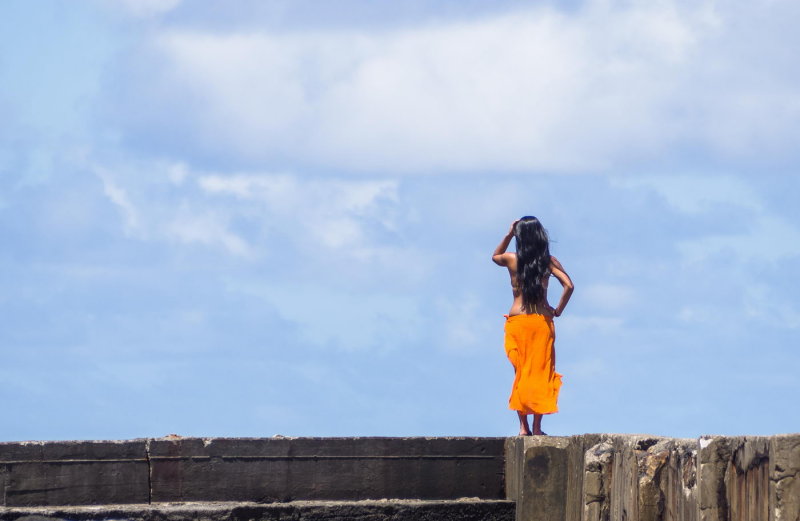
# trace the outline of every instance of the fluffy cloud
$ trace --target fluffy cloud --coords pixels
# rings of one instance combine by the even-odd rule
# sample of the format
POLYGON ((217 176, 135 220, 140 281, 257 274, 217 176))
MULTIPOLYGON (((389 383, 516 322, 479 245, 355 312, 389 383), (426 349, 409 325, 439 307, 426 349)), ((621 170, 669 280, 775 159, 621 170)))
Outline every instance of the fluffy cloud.
POLYGON ((362 222, 365 218, 372 223, 378 223, 388 228, 392 228, 391 207, 397 200, 396 181, 349 181, 325 179, 310 180, 290 175, 249 174, 228 176, 214 175, 201 176, 197 183, 206 193, 219 196, 230 196, 248 201, 264 209, 266 218, 285 227, 284 233, 302 232, 302 236, 331 249, 354 248, 353 252, 365 253, 369 248, 362 222))
POLYGON ((97 175, 102 181, 104 193, 108 198, 119 210, 122 215, 126 233, 137 233, 140 229, 140 221, 137 208, 133 205, 124 189, 117 185, 112 176, 108 172, 101 168, 96 168, 97 175))
MULTIPOLYGON (((172 139, 177 132, 194 147, 231 160, 269 164, 287 160, 295 164, 373 172, 511 170, 588 171, 623 166, 639 158, 679 152, 688 144, 720 157, 747 157, 759 144, 770 147, 778 157, 794 153, 787 138, 800 125, 800 96, 780 62, 765 66, 759 56, 745 55, 742 63, 731 63, 728 51, 747 9, 672 1, 627 3, 624 8, 597 0, 569 14, 545 7, 480 18, 379 29, 348 28, 308 31, 211 30, 171 24, 151 34, 140 86, 157 110, 134 119, 170 117, 163 122, 172 139), (759 82, 753 82, 744 72, 751 65, 759 65, 759 82), (204 110, 187 110, 188 104, 204 110)), ((752 43, 766 53, 771 53, 776 42, 765 40, 752 43)))
POLYGON ((291 240, 299 249, 321 247, 346 258, 366 261, 386 255, 379 235, 391 232, 397 225, 397 182, 390 180, 350 180, 308 177, 291 174, 214 174, 193 172, 186 164, 162 161, 139 161, 112 165, 89 162, 89 167, 101 181, 104 194, 119 212, 125 233, 135 238, 162 240, 216 247, 236 256, 254 258, 267 254, 277 239, 291 240))
POLYGON ((101 3, 110 8, 116 9, 135 17, 145 18, 161 15, 173 10, 178 7, 182 0, 101 0, 101 3))

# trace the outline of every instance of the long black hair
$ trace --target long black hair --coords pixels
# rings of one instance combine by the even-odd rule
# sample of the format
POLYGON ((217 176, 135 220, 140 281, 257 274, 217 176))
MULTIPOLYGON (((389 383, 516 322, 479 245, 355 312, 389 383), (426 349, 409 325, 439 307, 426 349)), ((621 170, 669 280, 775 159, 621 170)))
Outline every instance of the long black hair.
POLYGON ((532 216, 525 216, 518 221, 514 230, 514 235, 516 240, 518 285, 521 291, 523 310, 528 313, 532 311, 535 305, 543 301, 545 297, 544 280, 549 276, 551 260, 549 249, 549 240, 547 232, 537 218, 532 216))

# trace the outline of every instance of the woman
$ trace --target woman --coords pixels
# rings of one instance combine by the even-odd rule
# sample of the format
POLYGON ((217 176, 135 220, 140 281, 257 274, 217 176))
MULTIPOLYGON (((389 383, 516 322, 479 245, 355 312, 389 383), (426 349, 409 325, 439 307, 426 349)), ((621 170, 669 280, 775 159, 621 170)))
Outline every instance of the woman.
POLYGON ((509 408, 517 411, 520 424, 520 435, 546 435, 541 429, 542 415, 557 412, 557 400, 561 382, 561 375, 555 372, 554 330, 553 317, 561 316, 575 287, 560 262, 549 254, 549 241, 547 233, 537 218, 526 216, 513 223, 509 231, 495 250, 492 259, 495 263, 508 269, 514 300, 505 325, 505 351, 515 370, 515 377, 509 402, 509 408), (552 308, 547 301, 548 282, 551 275, 557 278, 564 290, 556 308, 552 308), (506 252, 512 237, 516 239, 516 253, 506 252), (533 414, 532 431, 528 424, 528 414, 533 414))

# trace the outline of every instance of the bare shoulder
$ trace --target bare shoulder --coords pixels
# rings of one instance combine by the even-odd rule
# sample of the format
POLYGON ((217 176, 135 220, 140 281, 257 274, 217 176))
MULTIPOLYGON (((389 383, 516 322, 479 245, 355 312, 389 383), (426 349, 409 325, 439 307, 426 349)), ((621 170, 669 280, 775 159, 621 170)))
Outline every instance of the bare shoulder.
POLYGON ((501 254, 492 256, 492 260, 498 265, 503 266, 510 266, 516 263, 516 254, 512 252, 506 252, 501 254))

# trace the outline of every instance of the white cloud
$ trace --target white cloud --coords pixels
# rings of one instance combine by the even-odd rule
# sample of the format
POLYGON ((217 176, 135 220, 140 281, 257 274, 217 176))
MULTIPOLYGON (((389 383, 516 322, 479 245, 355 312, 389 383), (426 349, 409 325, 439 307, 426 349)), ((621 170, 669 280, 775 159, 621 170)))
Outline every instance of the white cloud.
POLYGON ((243 238, 232 232, 226 222, 226 218, 214 213, 204 213, 183 209, 180 213, 172 218, 164 227, 165 232, 168 237, 176 239, 184 243, 197 243, 209 246, 221 246, 229 253, 237 256, 248 257, 253 256, 252 248, 243 238))
POLYGON ((132 16, 143 18, 161 15, 166 13, 178 7, 182 0, 102 0, 103 4, 109 7, 120 10, 132 16))
POLYGON ((123 217, 124 223, 124 229, 126 233, 131 234, 136 233, 141 231, 141 225, 138 210, 131 201, 126 191, 114 181, 110 173, 101 168, 95 168, 95 171, 103 184, 104 193, 113 204, 118 207, 123 217))
POLYGON ((292 174, 242 173, 222 175, 192 171, 185 163, 158 160, 100 164, 87 159, 85 163, 103 183, 104 193, 121 213, 125 233, 142 240, 153 240, 200 245, 242 258, 257 259, 270 252, 277 241, 290 241, 298 254, 318 258, 323 247, 328 262, 378 264, 388 271, 398 269, 410 281, 419 280, 429 268, 418 262, 418 250, 387 243, 382 237, 395 233, 403 214, 398 209, 398 182, 391 180, 316 178, 292 174))
POLYGON ((622 8, 597 0, 568 15, 545 7, 468 21, 457 20, 390 30, 346 29, 287 32, 216 32, 169 27, 158 33, 152 44, 168 65, 156 92, 174 92, 161 101, 173 105, 187 98, 204 105, 185 122, 187 138, 200 141, 198 145, 240 158, 266 161, 274 157, 288 157, 296 162, 362 171, 462 171, 491 169, 600 170, 641 155, 660 154, 687 140, 712 148, 729 150, 727 133, 737 132, 737 143, 756 131, 760 140, 777 137, 800 122, 793 108, 800 100, 778 70, 763 70, 761 86, 731 81, 747 65, 724 62, 721 69, 708 68, 723 51, 741 12, 723 11, 712 2, 632 2, 622 8), (765 127, 765 114, 784 114, 765 127), (702 86, 695 81, 701 71, 706 76, 702 86), (743 98, 753 110, 741 112, 743 98))
POLYGON ((368 247, 363 228, 363 219, 374 220, 389 228, 393 226, 391 212, 383 211, 386 204, 391 205, 397 201, 397 182, 388 180, 378 181, 345 181, 333 179, 302 179, 296 176, 281 174, 240 174, 231 176, 211 175, 201 176, 198 180, 199 186, 209 194, 233 196, 237 198, 263 203, 265 213, 282 223, 303 232, 303 237, 312 237, 319 243, 334 249, 355 247, 354 251, 364 255, 368 247))
POLYGON ((168 176, 171 182, 177 185, 181 185, 185 181, 189 174, 189 169, 185 164, 181 163, 172 163, 168 168, 168 176))

